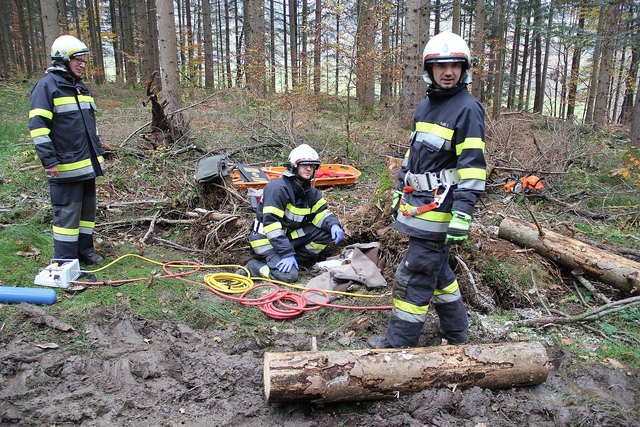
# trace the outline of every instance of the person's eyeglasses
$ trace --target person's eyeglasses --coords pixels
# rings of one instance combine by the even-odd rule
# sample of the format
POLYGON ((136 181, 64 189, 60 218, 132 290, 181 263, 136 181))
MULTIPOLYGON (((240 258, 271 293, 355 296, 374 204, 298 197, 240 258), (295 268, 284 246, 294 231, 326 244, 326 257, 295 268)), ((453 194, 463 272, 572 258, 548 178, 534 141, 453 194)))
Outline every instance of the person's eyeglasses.
POLYGON ((70 58, 75 61, 76 61, 81 64, 86 64, 87 62, 87 60, 79 58, 70 58))

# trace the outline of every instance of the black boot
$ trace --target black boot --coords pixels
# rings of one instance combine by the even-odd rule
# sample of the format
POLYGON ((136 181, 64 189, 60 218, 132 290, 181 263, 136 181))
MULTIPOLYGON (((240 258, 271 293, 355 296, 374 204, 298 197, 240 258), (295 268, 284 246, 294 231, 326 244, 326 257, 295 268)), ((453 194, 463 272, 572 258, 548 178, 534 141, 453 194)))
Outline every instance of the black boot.
POLYGON ((373 349, 377 349, 394 348, 389 342, 386 337, 385 335, 374 335, 376 336, 372 336, 367 339, 367 344, 369 348, 373 349))
POLYGON ((440 331, 449 344, 456 345, 464 344, 468 342, 468 335, 467 331, 469 324, 465 308, 461 299, 449 303, 439 304, 434 304, 435 309, 439 317, 440 323, 440 331))

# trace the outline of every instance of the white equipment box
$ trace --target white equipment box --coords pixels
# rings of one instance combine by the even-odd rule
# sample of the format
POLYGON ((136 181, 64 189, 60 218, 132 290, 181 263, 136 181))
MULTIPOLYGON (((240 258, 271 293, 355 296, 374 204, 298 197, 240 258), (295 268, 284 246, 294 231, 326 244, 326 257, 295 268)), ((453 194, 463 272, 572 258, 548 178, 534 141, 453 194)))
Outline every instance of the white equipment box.
POLYGON ((34 281, 34 284, 42 286, 62 288, 67 288, 70 286, 70 282, 74 281, 81 275, 80 267, 78 259, 54 259, 48 266, 39 271, 34 281))

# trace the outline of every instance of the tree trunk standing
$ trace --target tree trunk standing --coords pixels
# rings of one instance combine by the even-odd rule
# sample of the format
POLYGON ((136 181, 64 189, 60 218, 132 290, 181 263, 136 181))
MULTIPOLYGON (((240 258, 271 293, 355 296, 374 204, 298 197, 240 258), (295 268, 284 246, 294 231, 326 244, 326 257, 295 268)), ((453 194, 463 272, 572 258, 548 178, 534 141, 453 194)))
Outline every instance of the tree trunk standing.
POLYGON ((40 0, 40 7, 44 38, 45 42, 44 49, 45 56, 49 57, 49 55, 53 42, 60 34, 58 22, 58 9, 56 0, 40 0))
MULTIPOLYGON (((71 8, 72 12, 71 15, 73 19, 76 34, 80 35, 81 33, 80 18, 81 12, 78 7, 78 5, 76 1, 72 1, 71 4, 71 8)), ((82 3, 80 3, 80 8, 82 7, 82 3)))
POLYGON ((242 84, 243 67, 242 62, 242 41, 243 43, 242 31, 245 29, 239 25, 239 20, 238 1, 234 1, 234 12, 235 34, 235 46, 236 50, 235 54, 236 66, 236 86, 240 87, 242 84))
POLYGON ((542 39, 541 30, 543 26, 542 21, 542 9, 540 0, 534 0, 534 31, 535 53, 535 85, 534 98, 533 113, 539 112, 541 114, 544 100, 544 91, 542 75, 542 39))
POLYGON ((544 346, 538 342, 515 342, 511 343, 457 346, 446 346, 400 349, 369 350, 318 351, 279 353, 265 353, 263 374, 266 400, 270 403, 297 401, 310 401, 314 403, 389 399, 430 388, 458 387, 467 388, 474 386, 493 389, 535 385, 545 382, 549 371, 548 357, 544 346))
POLYGON ((340 26, 341 8, 337 7, 340 5, 340 0, 336 0, 336 22, 335 59, 335 95, 339 95, 340 69, 340 39, 341 41, 340 32, 340 26))
POLYGON ((196 84, 194 57, 194 48, 193 25, 191 10, 191 4, 190 0, 183 0, 185 13, 184 19, 185 25, 185 32, 186 34, 184 40, 187 44, 184 48, 186 51, 186 69, 188 80, 192 86, 196 84))
POLYGON ((376 62, 375 41, 375 34, 376 24, 375 20, 376 8, 376 0, 358 0, 358 19, 356 41, 356 96, 359 106, 366 109, 374 108, 375 102, 375 66, 376 62))
MULTIPOLYGON (((62 1, 58 3, 59 9, 58 22, 64 33, 69 33, 69 28, 68 11, 66 1, 62 1)), ((8 8, 2 7, 2 10, 8 10, 8 8)))
POLYGON ((230 15, 229 0, 224 0, 224 6, 225 14, 224 18, 225 22, 225 54, 224 54, 226 70, 227 70, 226 76, 227 80, 227 88, 231 88, 233 86, 232 82, 231 61, 231 56, 230 41, 231 37, 230 28, 230 15))
POLYGON ((435 0, 434 5, 434 35, 438 35, 441 31, 440 27, 441 21, 441 1, 439 0, 435 0))
POLYGON ((298 35, 297 32, 297 21, 298 17, 297 12, 297 0, 289 0, 288 4, 289 8, 289 38, 290 36, 289 45, 290 57, 291 83, 292 89, 295 90, 299 85, 298 51, 297 46, 298 35))
POLYGON ((137 53, 139 65, 140 77, 141 82, 145 83, 150 81, 152 77, 159 67, 157 51, 157 30, 154 0, 138 0, 137 7, 137 22, 139 38, 140 38, 137 53))
POLYGON ((156 0, 157 23, 159 36, 158 41, 162 90, 167 104, 164 110, 172 112, 181 108, 181 94, 180 83, 178 75, 176 26, 174 13, 173 0, 156 0))
POLYGON ((22 60, 26 67, 27 75, 32 77, 35 73, 35 68, 31 49, 27 49, 29 45, 34 45, 32 38, 33 31, 32 33, 30 26, 31 23, 35 22, 30 15, 29 4, 28 2, 23 3, 19 2, 17 7, 18 15, 17 13, 18 28, 20 28, 20 39, 22 43, 20 46, 22 60))
POLYGON ((245 67, 246 81, 250 92, 255 96, 263 99, 266 95, 266 90, 265 45, 264 22, 264 2, 261 0, 248 0, 244 2, 245 12, 244 32, 245 36, 245 67))
POLYGON ((276 93, 276 54, 275 15, 275 0, 269 0, 270 10, 270 15, 269 22, 270 28, 269 32, 270 36, 270 54, 269 83, 270 81, 269 90, 270 93, 276 93))
POLYGON ((614 47, 620 13, 620 7, 626 0, 621 0, 609 5, 606 14, 607 17, 603 33, 602 46, 602 52, 600 64, 595 102, 593 112, 593 123, 596 128, 601 128, 608 123, 610 115, 608 107, 610 80, 611 82, 612 65, 615 53, 614 47))
POLYGON ((547 84, 547 79, 549 63, 551 41, 553 20, 554 12, 554 5, 553 1, 549 1, 549 5, 547 29, 545 37, 545 50, 543 64, 542 69, 541 86, 541 90, 538 94, 538 96, 541 96, 540 103, 540 112, 543 112, 544 103, 545 95, 545 91, 547 84))
POLYGON ((499 117, 501 109, 503 78, 503 67, 505 52, 505 41, 504 37, 505 31, 506 0, 498 0, 496 7, 496 11, 498 15, 498 26, 496 30, 494 42, 496 58, 495 75, 495 79, 493 87, 492 112, 492 116, 495 120, 499 117))
POLYGON ((201 0, 204 38, 204 61, 205 83, 205 88, 213 88, 215 84, 213 70, 214 65, 213 56, 213 39, 212 26, 211 13, 210 0, 201 0))
POLYGON ((301 31, 300 44, 301 48, 300 57, 300 86, 304 91, 308 91, 309 88, 308 83, 308 50, 307 45, 308 23, 307 15, 308 13, 308 4, 307 0, 302 0, 301 27, 301 31))
POLYGON ((452 32, 459 35, 462 35, 461 28, 461 0, 453 0, 452 11, 452 32))
POLYGON ((562 235, 549 230, 544 230, 544 236, 540 236, 539 231, 535 225, 511 219, 505 217, 499 227, 499 237, 510 241, 520 246, 533 249, 540 254, 564 266, 572 269, 581 268, 589 275, 628 294, 640 294, 640 263, 631 260, 603 250, 595 248, 582 242, 562 235))
MULTIPOLYGON (((123 83, 123 69, 121 49, 120 45, 121 43, 122 32, 119 23, 121 22, 119 13, 120 9, 119 0, 109 0, 109 11, 111 35, 111 44, 114 54, 114 60, 115 82, 119 84, 123 83)), ((143 1, 145 0, 138 0, 143 1)))
POLYGON ((478 100, 482 102, 484 96, 483 92, 484 84, 486 80, 486 76, 484 72, 485 56, 484 48, 485 44, 485 0, 476 0, 476 5, 474 10, 475 22, 475 30, 472 48, 473 53, 479 58, 479 65, 473 70, 474 80, 471 87, 472 93, 478 100))
POLYGON ((391 3, 387 1, 383 1, 380 5, 381 25, 381 47, 380 70, 380 103, 385 106, 390 105, 391 101, 392 75, 393 76, 391 55, 390 42, 390 29, 391 3))
POLYGON ((637 89, 635 102, 631 116, 631 122, 630 145, 633 147, 640 147, 640 84, 638 84, 637 89))
POLYGON ((283 65, 284 77, 283 92, 287 93, 289 89, 289 78, 288 55, 287 30, 287 6, 288 0, 282 0, 282 29, 283 33, 282 37, 283 55, 283 65))
POLYGON ((315 17, 314 40, 313 72, 313 92, 317 94, 320 92, 321 86, 321 52, 322 46, 321 42, 322 32, 322 0, 315 0, 315 17))
POLYGON ((130 85, 135 84, 137 80, 137 68, 134 43, 134 15, 133 0, 121 0, 122 32, 121 36, 123 52, 125 79, 126 83, 130 85))
POLYGON ((527 77, 528 73, 528 69, 527 64, 531 55, 529 43, 531 31, 530 32, 531 26, 530 20, 531 12, 531 8, 526 9, 524 15, 526 21, 524 38, 523 43, 524 47, 523 51, 518 94, 517 109, 521 111, 525 108, 525 89, 528 83, 527 77))
POLYGON ((89 42, 89 48, 91 52, 92 76, 97 85, 105 82, 105 74, 100 25, 100 17, 93 0, 86 0, 87 19, 90 39, 89 42))
POLYGON ((515 103, 515 96, 519 58, 520 46, 520 42, 522 23, 522 3, 518 2, 516 8, 516 12, 514 32, 511 53, 509 80, 507 95, 507 110, 513 110, 515 103))
POLYGON ((591 62, 592 66, 592 72, 590 76, 590 81, 588 91, 588 95, 586 109, 584 118, 584 122, 588 124, 594 123, 593 122, 594 105, 597 91, 600 60, 601 60, 602 40, 604 36, 604 26, 607 9, 607 2, 603 1, 600 8, 598 19, 598 24, 595 45, 591 62))
MULTIPOLYGON (((0 13, 0 78, 7 78, 15 72, 16 61, 12 54, 13 52, 11 44, 12 38, 10 32, 10 13, 0 13)), ((5 11, 11 11, 12 7, 9 0, 0 0, 0 7, 5 11)))
POLYGON ((629 124, 631 120, 633 105, 634 92, 636 84, 640 59, 640 8, 631 4, 629 13, 631 14, 630 22, 628 28, 631 35, 631 60, 629 66, 628 73, 625 80, 625 92, 620 115, 619 122, 623 124, 629 124))
MULTIPOLYGON (((424 97, 425 92, 422 80, 423 68, 422 53, 425 41, 421 38, 422 32, 421 23, 425 22, 425 13, 422 0, 405 0, 405 6, 404 10, 405 20, 405 28, 403 38, 402 51, 403 59, 402 63, 403 69, 403 80, 402 91, 399 101, 399 109, 398 113, 402 120, 402 126, 409 127, 412 123, 415 109, 420 100, 424 97)), ((428 3, 424 3, 424 7, 427 9, 426 16, 428 16, 428 3)))
POLYGON ((571 67, 567 100, 567 114, 566 116, 568 121, 573 121, 575 113, 575 107, 578 83, 579 83, 579 75, 581 55, 584 44, 584 32, 586 9, 584 0, 582 1, 578 10, 578 23, 576 35, 576 40, 573 51, 571 63, 571 67))

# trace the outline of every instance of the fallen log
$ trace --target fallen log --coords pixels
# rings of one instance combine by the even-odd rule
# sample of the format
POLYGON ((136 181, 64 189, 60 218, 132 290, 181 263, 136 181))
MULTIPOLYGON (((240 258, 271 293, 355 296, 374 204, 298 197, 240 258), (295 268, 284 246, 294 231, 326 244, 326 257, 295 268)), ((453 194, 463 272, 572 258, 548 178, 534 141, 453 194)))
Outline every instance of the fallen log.
POLYGON ((549 368, 546 350, 540 342, 517 342, 495 344, 427 347, 403 349, 289 352, 285 353, 265 353, 263 374, 266 400, 270 403, 293 401, 309 401, 316 403, 386 399, 396 398, 400 395, 420 391, 428 388, 451 387, 466 388, 476 386, 492 389, 536 385, 546 381, 549 368))
POLYGON ((521 221, 504 218, 499 227, 499 237, 523 247, 534 249, 537 253, 571 269, 581 268, 585 273, 630 295, 640 294, 640 263, 631 260, 604 250, 595 248, 578 240, 545 229, 542 237, 535 225, 521 221))

